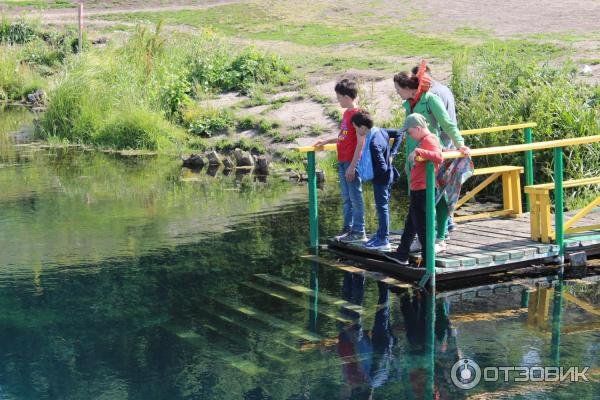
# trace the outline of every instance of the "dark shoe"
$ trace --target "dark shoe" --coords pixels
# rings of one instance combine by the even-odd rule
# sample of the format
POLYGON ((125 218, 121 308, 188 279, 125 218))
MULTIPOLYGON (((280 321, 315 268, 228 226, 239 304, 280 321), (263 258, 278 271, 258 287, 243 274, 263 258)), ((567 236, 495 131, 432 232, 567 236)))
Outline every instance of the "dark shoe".
POLYGON ((358 233, 360 232, 350 232, 349 234, 338 240, 347 243, 349 243, 366 242, 367 240, 366 234, 364 232, 358 233))
POLYGON ((384 256, 391 261, 403 266, 408 266, 409 264, 408 259, 402 259, 397 252, 394 252, 394 253, 384 256))
POLYGON ((340 241, 345 237, 351 233, 351 230, 349 229, 344 229, 340 234, 334 237, 334 239, 340 241))

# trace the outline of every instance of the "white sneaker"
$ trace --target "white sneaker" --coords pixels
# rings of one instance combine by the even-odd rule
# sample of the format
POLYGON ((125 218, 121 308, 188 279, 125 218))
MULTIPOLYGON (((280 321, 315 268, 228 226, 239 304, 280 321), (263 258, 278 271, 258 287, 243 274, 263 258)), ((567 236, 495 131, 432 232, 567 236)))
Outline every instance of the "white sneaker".
POLYGON ((437 241, 435 244, 435 254, 442 253, 440 252, 445 252, 447 249, 447 244, 445 240, 440 240, 442 241, 437 241))

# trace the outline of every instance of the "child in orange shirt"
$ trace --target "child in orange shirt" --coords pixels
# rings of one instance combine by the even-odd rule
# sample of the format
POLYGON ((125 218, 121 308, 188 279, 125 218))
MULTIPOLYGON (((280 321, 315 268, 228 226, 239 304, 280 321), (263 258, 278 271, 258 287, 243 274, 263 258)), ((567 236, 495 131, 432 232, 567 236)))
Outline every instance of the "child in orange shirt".
POLYGON ((416 149, 409 155, 409 163, 414 164, 410 172, 410 204, 401 241, 394 256, 401 265, 408 265, 410 246, 416 234, 421 244, 422 252, 422 265, 425 265, 426 211, 426 161, 416 161, 416 156, 434 162, 436 175, 440 165, 443 161, 442 151, 437 136, 429 131, 426 118, 422 114, 413 113, 408 116, 404 126, 413 140, 418 143, 416 149))

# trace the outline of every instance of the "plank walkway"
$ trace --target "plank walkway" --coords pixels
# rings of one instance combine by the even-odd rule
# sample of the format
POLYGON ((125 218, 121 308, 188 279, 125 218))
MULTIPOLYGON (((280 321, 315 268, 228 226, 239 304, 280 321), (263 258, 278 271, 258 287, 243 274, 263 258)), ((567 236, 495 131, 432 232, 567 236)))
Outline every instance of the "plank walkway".
MULTIPOLYGON (((552 263, 558 255, 558 245, 530 240, 530 225, 529 214, 526 213, 516 218, 495 218, 470 221, 457 224, 457 229, 450 234, 446 251, 436 255, 436 274, 443 279, 452 277, 481 275, 536 265, 552 263)), ((424 274, 423 268, 405 267, 396 264, 389 256, 391 252, 365 249, 362 245, 342 243, 333 239, 329 243, 329 248, 356 261, 365 261, 372 266, 411 279, 417 279, 424 274)), ((600 230, 577 234, 567 235, 565 239, 566 253, 583 250, 590 254, 600 254, 600 230)), ((595 225, 600 224, 600 210, 596 209, 575 226, 595 225)), ((402 231, 391 231, 392 252, 396 249, 400 242, 402 231)), ((576 212, 569 212, 564 214, 566 220, 576 212)))

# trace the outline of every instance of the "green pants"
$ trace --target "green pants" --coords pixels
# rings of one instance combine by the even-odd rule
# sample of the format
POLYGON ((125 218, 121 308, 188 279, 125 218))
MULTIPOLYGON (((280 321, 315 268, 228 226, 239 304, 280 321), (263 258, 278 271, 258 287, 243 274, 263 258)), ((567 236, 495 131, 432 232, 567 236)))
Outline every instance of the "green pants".
POLYGON ((448 210, 448 206, 446 200, 443 195, 440 200, 436 206, 436 240, 444 240, 447 234, 449 214, 448 210))

